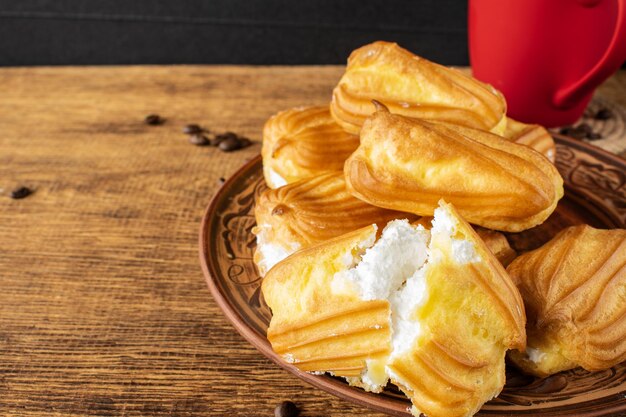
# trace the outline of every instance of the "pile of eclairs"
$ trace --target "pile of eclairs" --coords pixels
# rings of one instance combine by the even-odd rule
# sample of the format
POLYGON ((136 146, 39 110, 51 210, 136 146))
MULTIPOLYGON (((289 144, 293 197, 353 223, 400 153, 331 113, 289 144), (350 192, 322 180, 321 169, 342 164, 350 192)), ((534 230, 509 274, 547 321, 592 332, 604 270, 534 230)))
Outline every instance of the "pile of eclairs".
POLYGON ((414 416, 473 416, 485 402, 498 395, 505 384, 505 358, 524 372, 541 377, 578 367, 591 371, 606 369, 626 360, 626 230, 599 230, 586 225, 567 227, 540 248, 521 254, 515 253, 502 232, 520 232, 542 224, 554 211, 563 195, 563 180, 554 165, 555 145, 549 133, 541 126, 524 124, 506 116, 506 101, 500 92, 462 72, 430 62, 392 43, 376 42, 353 51, 329 105, 288 109, 270 117, 264 128, 262 153, 264 177, 269 188, 258 199, 255 207, 257 248, 253 259, 263 277, 262 293, 273 314, 267 335, 275 353, 304 372, 332 374, 368 391, 379 392, 390 382, 398 386, 411 401, 414 416))

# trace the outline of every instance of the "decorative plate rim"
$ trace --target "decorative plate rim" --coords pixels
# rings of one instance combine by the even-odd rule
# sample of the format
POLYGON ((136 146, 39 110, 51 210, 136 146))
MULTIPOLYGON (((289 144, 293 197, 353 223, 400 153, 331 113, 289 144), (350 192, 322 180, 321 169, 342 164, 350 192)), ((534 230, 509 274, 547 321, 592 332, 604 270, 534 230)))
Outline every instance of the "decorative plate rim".
MULTIPOLYGON (((271 346, 266 337, 259 337, 258 333, 246 323, 239 311, 229 298, 224 295, 213 277, 218 275, 215 269, 215 265, 208 260, 210 245, 207 236, 211 236, 213 215, 218 206, 241 175, 261 160, 260 154, 247 161, 232 175, 226 180, 213 196, 203 215, 199 232, 199 258, 204 277, 210 291, 217 304, 238 333, 251 344, 261 353, 283 369, 293 374, 302 380, 337 397, 372 410, 400 417, 406 417, 410 414, 406 403, 402 403, 390 397, 386 397, 386 401, 382 402, 380 394, 376 394, 362 390, 355 392, 358 388, 352 387, 339 379, 317 375, 301 371, 295 366, 286 362, 272 350, 271 346)), ((591 144, 569 137, 557 134, 551 134, 555 139, 565 145, 603 159, 609 159, 626 166, 626 159, 591 144)), ((580 417, 602 416, 604 411, 612 412, 626 411, 626 399, 619 407, 608 410, 591 410, 575 414, 580 417)), ((537 410, 547 416, 557 416, 548 410, 537 410)), ((505 415, 511 417, 520 416, 512 410, 505 415)))

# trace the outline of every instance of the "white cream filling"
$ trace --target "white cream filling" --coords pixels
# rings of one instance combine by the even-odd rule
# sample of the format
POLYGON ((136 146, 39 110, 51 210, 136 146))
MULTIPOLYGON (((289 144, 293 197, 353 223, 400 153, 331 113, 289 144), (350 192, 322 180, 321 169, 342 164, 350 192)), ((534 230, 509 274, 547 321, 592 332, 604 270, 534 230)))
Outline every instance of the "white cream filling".
POLYGON ((421 326, 419 321, 413 320, 412 317, 416 310, 423 306, 428 297, 426 281, 426 270, 428 266, 425 265, 411 276, 406 282, 404 286, 396 291, 389 300, 391 305, 392 313, 392 327, 393 331, 392 344, 392 357, 401 355, 410 350, 421 333, 421 326))
MULTIPOLYGON (((403 355, 414 346, 421 333, 420 321, 413 319, 417 310, 423 306, 428 298, 426 275, 429 267, 436 265, 444 255, 440 250, 431 247, 434 240, 440 243, 449 243, 453 259, 460 264, 474 263, 480 261, 472 242, 453 238, 456 234, 457 222, 444 208, 437 208, 431 231, 425 230, 421 225, 413 226, 406 220, 396 220, 389 222, 376 242, 364 242, 363 246, 367 248, 359 261, 352 253, 346 254, 345 262, 349 269, 336 273, 331 284, 331 292, 357 294, 362 300, 389 300, 391 309, 390 322, 392 332, 392 349, 391 358, 403 355)), ((366 368, 361 376, 361 381, 367 390, 378 391, 390 378, 403 383, 388 367, 384 365, 384 372, 380 372, 380 364, 371 370, 374 364, 366 360, 366 368)))
POLYGON ((272 267, 299 249, 300 245, 297 243, 293 243, 289 249, 281 245, 273 243, 269 243, 267 240, 267 230, 272 227, 268 224, 263 224, 258 226, 258 232, 256 236, 257 244, 257 251, 261 254, 258 265, 261 275, 265 275, 272 267))
POLYGON ((546 357, 546 353, 537 348, 527 347, 526 349, 526 353, 530 361, 531 361, 535 363, 540 363, 546 357))
POLYGON ((380 392, 384 387, 387 384, 388 378, 385 367, 385 361, 381 360, 367 359, 366 362, 366 367, 364 371, 361 376, 361 380, 365 387, 369 390, 375 392, 380 392))
POLYGON ((383 231, 381 236, 372 246, 367 249, 355 267, 339 272, 334 276, 332 286, 337 289, 342 288, 340 292, 344 292, 349 287, 364 300, 386 300, 426 261, 426 250, 429 234, 422 226, 414 227, 406 220, 396 220, 389 222, 383 231))
MULTIPOLYGON (((331 291, 336 294, 357 294, 362 300, 389 300, 391 305, 390 325, 392 330, 392 345, 411 346, 413 341, 419 336, 419 323, 413 322, 409 319, 411 308, 417 300, 425 300, 425 287, 424 274, 420 271, 427 258, 427 249, 430 233, 422 225, 412 226, 406 219, 390 221, 376 242, 374 234, 360 245, 365 251, 359 259, 351 252, 346 254, 344 262, 349 269, 336 273, 331 284, 331 291)), ((379 392, 389 379, 385 361, 366 360, 366 367, 361 376, 361 382, 365 389, 379 392)))
POLYGON ((269 188, 278 188, 287 185, 287 181, 279 174, 277 172, 270 168, 268 172, 269 172, 269 178, 271 187, 269 188))
POLYGON ((456 221, 444 208, 437 208, 434 213, 434 217, 432 230, 432 234, 437 236, 437 239, 441 239, 450 240, 450 244, 452 249, 452 256, 455 261, 460 264, 475 263, 480 262, 480 258, 475 250, 473 242, 465 240, 453 238, 453 236, 457 234, 456 225, 456 221))

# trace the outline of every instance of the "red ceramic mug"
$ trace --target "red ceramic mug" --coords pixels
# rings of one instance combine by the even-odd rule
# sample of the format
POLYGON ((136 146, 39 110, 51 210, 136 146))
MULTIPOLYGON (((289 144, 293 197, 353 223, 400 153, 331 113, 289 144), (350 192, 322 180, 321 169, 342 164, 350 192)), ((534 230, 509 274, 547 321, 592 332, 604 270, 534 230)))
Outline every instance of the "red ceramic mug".
POLYGON ((537 123, 550 127, 573 123, 580 117, 591 98, 595 88, 618 69, 626 59, 626 0, 469 0, 468 20, 469 30, 469 47, 471 66, 475 77, 493 85, 506 96, 509 116, 524 122, 537 123))

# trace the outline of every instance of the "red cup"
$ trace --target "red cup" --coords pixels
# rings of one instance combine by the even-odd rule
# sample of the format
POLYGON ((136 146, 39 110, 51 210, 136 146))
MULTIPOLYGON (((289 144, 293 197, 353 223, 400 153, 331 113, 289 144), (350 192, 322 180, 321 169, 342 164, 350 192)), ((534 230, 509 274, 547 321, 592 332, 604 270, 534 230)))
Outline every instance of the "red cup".
POLYGON ((505 95, 508 107, 508 115, 523 122, 541 124, 549 127, 570 124, 576 121, 582 114, 597 86, 619 69, 626 58, 626 0, 469 0, 468 20, 469 30, 469 50, 472 69, 475 77, 494 86, 505 95))

